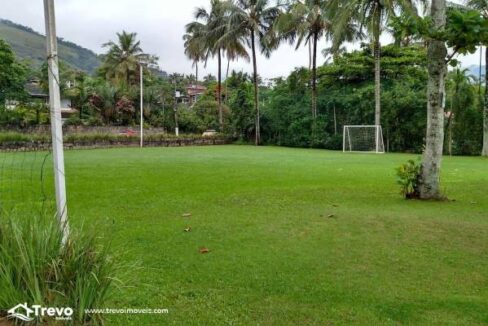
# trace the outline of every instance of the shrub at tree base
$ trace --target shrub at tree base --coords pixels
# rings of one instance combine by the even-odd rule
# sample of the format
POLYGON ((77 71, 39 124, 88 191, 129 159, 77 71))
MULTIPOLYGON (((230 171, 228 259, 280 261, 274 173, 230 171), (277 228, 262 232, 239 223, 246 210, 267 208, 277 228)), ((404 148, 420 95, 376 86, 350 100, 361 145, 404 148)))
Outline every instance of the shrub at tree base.
POLYGON ((419 183, 418 184, 419 179, 421 166, 413 160, 409 160, 408 162, 401 165, 396 169, 397 173, 397 182, 401 187, 401 192, 405 197, 407 199, 415 199, 420 198, 420 195, 418 187, 419 183))
MULTIPOLYGON (((26 303, 31 306, 38 305, 45 307, 69 307, 73 309, 72 320, 66 323, 75 325, 96 324, 102 324, 101 315, 89 315, 85 313, 85 309, 102 307, 113 285, 114 279, 115 264, 109 257, 107 249, 99 247, 94 236, 90 236, 80 233, 72 233, 69 242, 64 248, 61 244, 62 236, 54 217, 46 216, 39 217, 31 216, 0 217, 0 307, 7 310, 20 303, 26 303)), ((39 316, 37 322, 49 324, 55 322, 39 316)), ((5 315, 7 311, 0 311, 0 316, 5 315)))

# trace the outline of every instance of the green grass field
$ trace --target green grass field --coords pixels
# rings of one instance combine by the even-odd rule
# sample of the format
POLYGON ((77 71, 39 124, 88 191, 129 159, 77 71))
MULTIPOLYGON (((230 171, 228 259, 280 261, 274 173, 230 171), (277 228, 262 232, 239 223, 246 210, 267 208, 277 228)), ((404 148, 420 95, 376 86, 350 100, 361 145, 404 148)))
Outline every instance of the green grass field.
MULTIPOLYGON (((66 155, 69 208, 73 226, 93 225, 104 241, 111 241, 114 254, 126 267, 126 287, 117 290, 107 306, 114 308, 168 308, 168 315, 108 316, 108 325, 373 325, 487 325, 488 319, 488 159, 462 157, 444 158, 442 184, 451 202, 424 202, 402 200, 393 169, 413 156, 397 154, 377 155, 360 155, 318 150, 241 146, 216 147, 124 149, 67 151, 66 155), (208 247, 211 253, 199 254, 199 247, 208 247), (191 232, 183 232, 187 226, 193 227, 191 232)), ((2 182, 3 192, 9 195, 20 190, 20 182, 2 182)), ((9 155, 24 155, 27 162, 36 154, 0 154, 7 163, 9 155)))

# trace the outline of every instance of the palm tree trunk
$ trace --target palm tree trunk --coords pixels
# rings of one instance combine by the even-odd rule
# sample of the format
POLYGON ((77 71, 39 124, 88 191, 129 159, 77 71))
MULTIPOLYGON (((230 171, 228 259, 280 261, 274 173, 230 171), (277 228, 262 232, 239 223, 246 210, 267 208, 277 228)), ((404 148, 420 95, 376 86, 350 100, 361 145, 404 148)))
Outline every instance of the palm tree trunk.
POLYGON ((259 91, 258 87, 257 68, 256 50, 255 41, 255 34, 254 29, 251 32, 251 43, 252 51, 253 69, 253 73, 254 95, 254 103, 256 115, 256 122, 255 145, 259 146, 261 141, 260 136, 260 121, 259 98, 259 91))
POLYGON ((380 53, 381 49, 380 40, 380 31, 381 17, 379 13, 380 11, 378 8, 374 18, 375 19, 373 35, 374 41, 373 49, 374 53, 374 60, 375 82, 375 125, 381 125, 381 76, 380 53))
POLYGON ((221 54, 221 50, 219 47, 218 52, 218 80, 217 91, 218 101, 219 121, 220 130, 222 133, 223 129, 223 119, 222 104, 221 85, 221 60, 222 62, 221 54))
POLYGON ((308 42, 308 47, 309 63, 309 70, 311 69, 312 63, 312 53, 311 44, 312 43, 308 42))
MULTIPOLYGON (((444 129, 444 114, 443 101, 445 89, 445 79, 447 72, 446 61, 447 50, 444 42, 437 40, 430 40, 428 47, 428 76, 427 97, 428 101, 427 108, 427 124, 426 145, 423 157, 420 181, 419 185, 420 197, 423 199, 441 199, 442 197, 440 190, 440 174, 443 149, 444 129)), ((434 23, 434 27, 440 30, 445 26, 446 20, 446 0, 432 0, 431 5, 431 13, 434 23)))
POLYGON ((199 70, 198 65, 198 61, 195 61, 196 73, 196 85, 198 85, 198 80, 199 82, 198 77, 198 68, 199 70))
POLYGON ((484 98, 483 123, 484 127, 483 130, 483 145, 482 156, 484 156, 488 157, 488 46, 487 46, 485 52, 485 90, 484 98))
POLYGON ((226 73, 225 88, 225 100, 226 106, 228 103, 228 89, 227 85, 229 72, 230 64, 230 59, 228 58, 226 73))
POLYGON ((314 32, 313 39, 313 48, 312 69, 312 116, 314 123, 317 117, 317 89, 316 85, 317 79, 317 48, 318 34, 314 32))

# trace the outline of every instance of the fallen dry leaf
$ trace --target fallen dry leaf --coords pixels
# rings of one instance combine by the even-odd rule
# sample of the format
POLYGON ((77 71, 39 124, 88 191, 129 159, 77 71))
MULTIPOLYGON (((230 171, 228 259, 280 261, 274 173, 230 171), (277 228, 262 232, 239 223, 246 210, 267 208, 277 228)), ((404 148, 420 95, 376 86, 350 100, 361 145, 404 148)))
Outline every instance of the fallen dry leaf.
POLYGON ((200 253, 203 254, 209 253, 210 251, 209 249, 205 247, 201 247, 199 250, 200 253))
POLYGON ((185 232, 191 232, 192 229, 190 225, 189 227, 185 228, 184 231, 185 232))
POLYGON ((190 213, 186 213, 182 214, 182 217, 190 217, 193 215, 190 213))

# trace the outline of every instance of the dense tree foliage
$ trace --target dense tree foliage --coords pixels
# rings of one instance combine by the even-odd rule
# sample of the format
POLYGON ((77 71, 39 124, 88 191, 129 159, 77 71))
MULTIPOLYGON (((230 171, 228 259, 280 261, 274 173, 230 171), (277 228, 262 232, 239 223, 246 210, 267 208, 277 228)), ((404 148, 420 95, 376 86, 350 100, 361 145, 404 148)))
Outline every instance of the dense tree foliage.
POLYGON ((18 62, 10 46, 4 41, 0 39, 0 105, 4 104, 6 99, 18 100, 24 97, 24 85, 27 75, 27 70, 22 64, 18 62))

